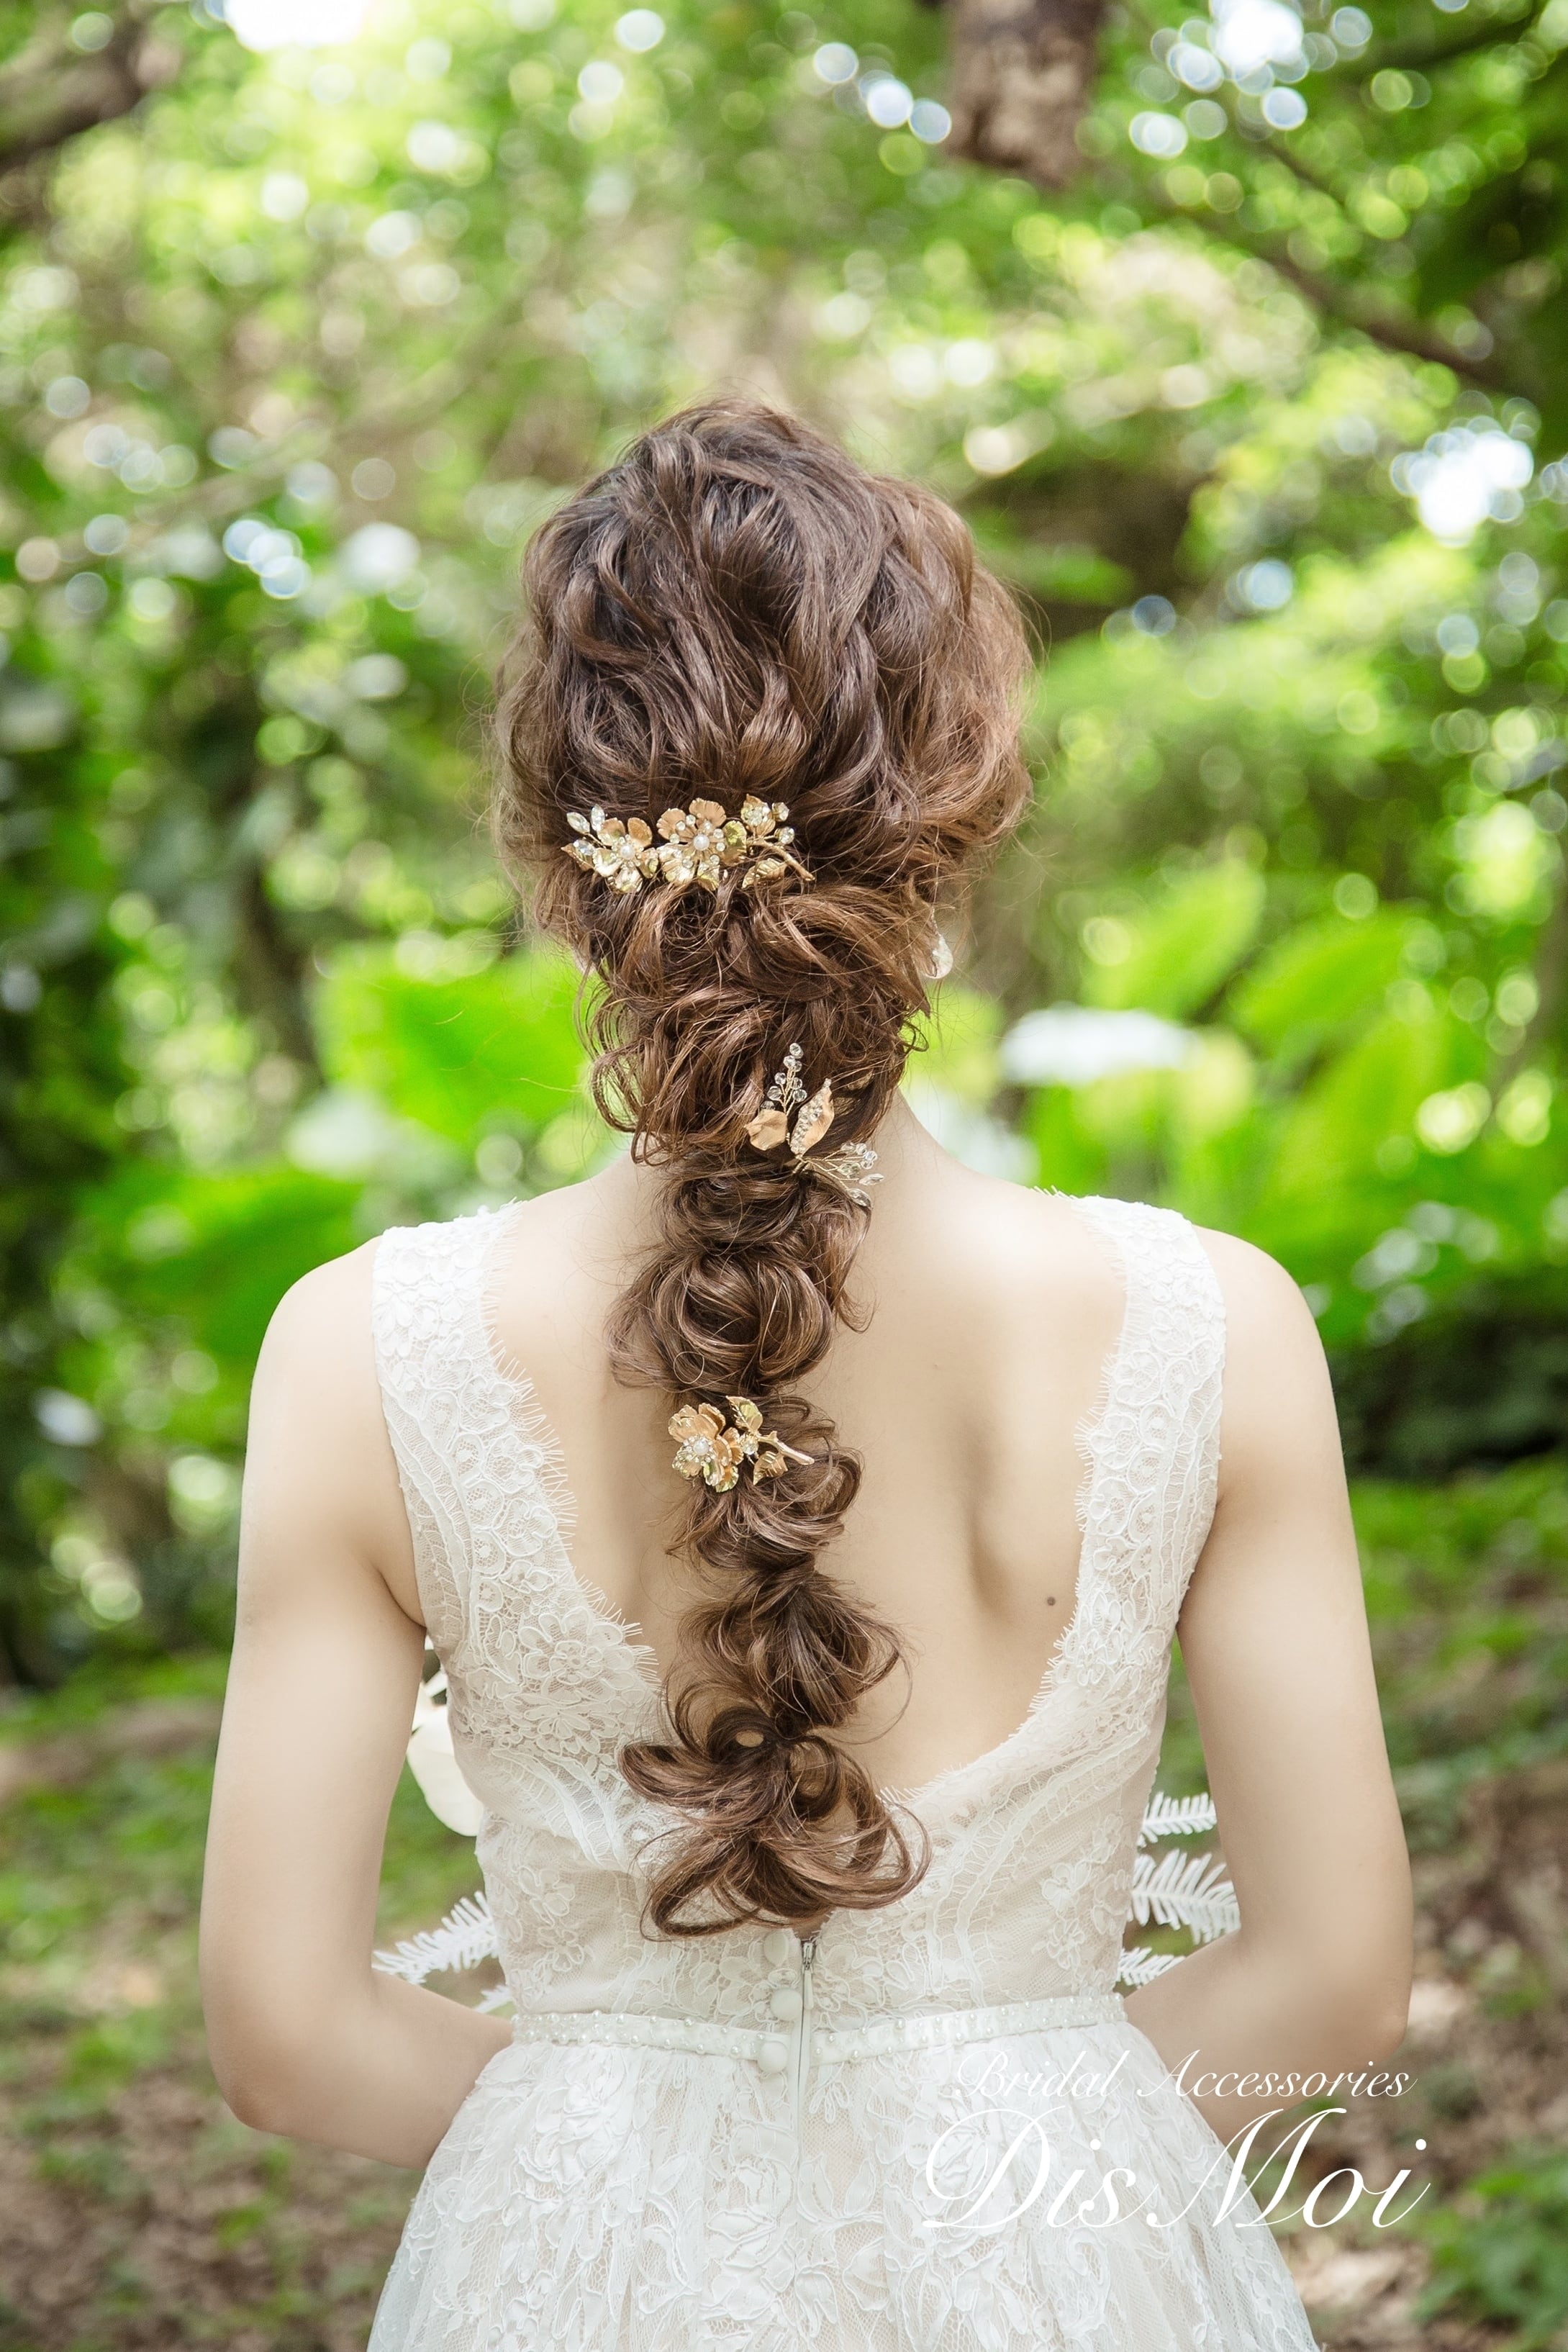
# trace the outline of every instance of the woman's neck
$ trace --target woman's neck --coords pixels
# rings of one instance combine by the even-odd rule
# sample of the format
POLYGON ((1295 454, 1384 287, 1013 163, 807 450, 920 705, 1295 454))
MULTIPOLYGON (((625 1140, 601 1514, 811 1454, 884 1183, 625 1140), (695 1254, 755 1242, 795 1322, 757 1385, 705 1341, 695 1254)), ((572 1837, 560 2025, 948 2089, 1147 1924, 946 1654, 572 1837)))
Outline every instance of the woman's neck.
MULTIPOLYGON (((594 1180, 615 1222, 620 1242, 635 1255, 653 1241, 659 1201, 669 1171, 660 1161, 636 1160, 627 1151, 594 1180)), ((914 1177, 928 1177, 936 1172, 947 1157, 899 1091, 868 1139, 877 1157, 877 1172, 885 1187, 906 1183, 914 1177)), ((834 1139, 831 1133, 818 1149, 831 1151, 834 1139)))

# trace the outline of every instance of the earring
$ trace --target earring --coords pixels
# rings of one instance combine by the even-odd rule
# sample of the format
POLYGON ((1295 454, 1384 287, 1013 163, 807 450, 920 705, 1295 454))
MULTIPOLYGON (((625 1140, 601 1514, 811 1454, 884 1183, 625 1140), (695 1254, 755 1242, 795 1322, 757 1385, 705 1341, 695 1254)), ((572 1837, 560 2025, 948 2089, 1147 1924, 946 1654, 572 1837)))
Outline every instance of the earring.
POLYGON ((935 932, 935 941, 930 962, 929 976, 933 982, 940 982, 950 974, 954 964, 954 955, 950 945, 941 931, 935 932))

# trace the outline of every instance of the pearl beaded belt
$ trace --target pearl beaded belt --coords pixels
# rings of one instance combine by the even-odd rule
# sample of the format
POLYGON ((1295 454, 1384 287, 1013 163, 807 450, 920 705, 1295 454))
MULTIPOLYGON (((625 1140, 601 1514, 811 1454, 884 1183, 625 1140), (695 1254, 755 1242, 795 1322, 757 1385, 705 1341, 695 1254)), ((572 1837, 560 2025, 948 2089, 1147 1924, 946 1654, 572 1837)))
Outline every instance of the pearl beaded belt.
MULTIPOLYGON (((1120 1994, 1068 1995, 967 2010, 884 2014, 855 2027, 817 2027, 811 2043, 813 2067, 900 2052, 1017 2034, 1124 2021, 1125 2009, 1120 1994)), ((781 2074, 789 2063, 789 2043, 775 2030, 730 2026, 705 2020, 632 2012, 531 2012, 515 2020, 513 2042, 605 2042, 752 2060, 764 2074, 781 2074)))

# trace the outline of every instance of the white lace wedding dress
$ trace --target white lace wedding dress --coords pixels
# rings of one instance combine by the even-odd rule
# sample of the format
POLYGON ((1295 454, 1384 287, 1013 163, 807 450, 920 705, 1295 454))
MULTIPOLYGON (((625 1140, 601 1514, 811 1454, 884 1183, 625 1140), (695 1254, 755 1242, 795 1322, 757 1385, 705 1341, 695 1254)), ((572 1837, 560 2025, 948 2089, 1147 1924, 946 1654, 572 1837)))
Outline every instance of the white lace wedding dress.
POLYGON ((1161 1745, 1172 1630, 1213 1512, 1224 1344, 1223 1303, 1206 1253, 1180 1217, 1137 1203, 1076 1202, 1124 1269, 1125 1318, 1085 1447, 1082 1558, 1074 1613, 1025 1722, 996 1749, 901 1796, 928 1825, 935 1856, 925 1881, 891 1908, 832 1916, 807 1945, 790 1929, 737 1928, 694 1941, 642 1936, 645 1846, 672 1819, 621 1780, 617 1748, 657 1725, 657 1664, 572 1568, 560 1455, 526 1384, 497 1360, 489 1297, 507 1211, 384 1234, 378 1248, 373 1325, 386 1413, 406 1498, 427 1625, 447 1675, 456 1758, 486 1808, 476 1842, 517 2019, 512 2043, 487 2064, 430 2163, 381 2300, 369 2352, 1311 2352, 1314 2340, 1278 2248, 1248 2195, 1216 2221, 1229 2168, 1217 2138, 1125 2014, 1115 1985, 1140 1822, 1161 1745))

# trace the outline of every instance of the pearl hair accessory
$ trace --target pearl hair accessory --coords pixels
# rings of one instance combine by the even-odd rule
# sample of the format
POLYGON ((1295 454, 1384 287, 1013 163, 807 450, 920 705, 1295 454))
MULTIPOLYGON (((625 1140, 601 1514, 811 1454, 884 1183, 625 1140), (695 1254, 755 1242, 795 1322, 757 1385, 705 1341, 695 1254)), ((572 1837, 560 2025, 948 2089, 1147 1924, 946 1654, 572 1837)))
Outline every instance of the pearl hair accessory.
POLYGON ((811 1148, 827 1135, 836 1117, 831 1079, 810 1096, 800 1075, 803 1055, 799 1042, 787 1049, 784 1064, 768 1087, 763 1109, 747 1125, 747 1135, 758 1152, 767 1153, 787 1144, 793 1154, 794 1171, 816 1173, 835 1185, 860 1207, 871 1208, 869 1187, 883 1180, 875 1171, 877 1153, 863 1142, 851 1142, 830 1153, 815 1153, 811 1148))
POLYGON ((812 1457, 789 1446, 775 1433, 762 1431, 762 1412, 753 1401, 731 1396, 727 1401, 736 1419, 731 1426, 716 1406, 707 1403, 680 1408, 668 1423, 668 1434, 681 1441, 672 1466, 684 1477, 702 1480, 716 1492, 727 1492, 737 1485, 743 1463, 751 1460, 753 1483, 782 1474, 788 1460, 808 1465, 812 1457))
POLYGON ((643 818, 622 820, 594 805, 587 816, 570 811, 567 820, 577 838, 560 846, 577 864, 606 879, 618 894, 633 895, 647 882, 662 879, 680 889, 693 885, 716 894, 724 874, 741 868, 743 890, 793 871, 807 884, 814 878, 789 849, 795 838, 787 805, 747 795, 737 817, 727 817, 722 804, 703 798, 685 808, 667 808, 658 820, 659 844, 643 818))

